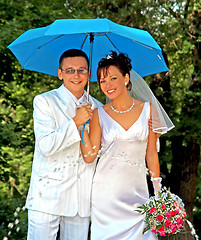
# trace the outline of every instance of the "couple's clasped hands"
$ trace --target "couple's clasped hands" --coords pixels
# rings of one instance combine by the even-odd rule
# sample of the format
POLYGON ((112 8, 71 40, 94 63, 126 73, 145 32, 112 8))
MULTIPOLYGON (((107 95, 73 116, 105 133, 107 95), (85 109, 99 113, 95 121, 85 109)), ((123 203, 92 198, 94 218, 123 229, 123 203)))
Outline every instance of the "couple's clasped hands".
POLYGON ((84 103, 80 105, 77 108, 75 117, 73 119, 77 127, 79 127, 86 123, 87 121, 92 119, 93 115, 93 110, 91 109, 91 105, 88 103, 84 103))

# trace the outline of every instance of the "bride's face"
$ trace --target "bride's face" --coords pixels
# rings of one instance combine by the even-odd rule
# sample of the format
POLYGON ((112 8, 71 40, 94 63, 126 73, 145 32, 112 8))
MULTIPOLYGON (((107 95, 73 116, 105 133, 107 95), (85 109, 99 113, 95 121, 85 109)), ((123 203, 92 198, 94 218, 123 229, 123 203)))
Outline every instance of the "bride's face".
POLYGON ((116 66, 110 66, 108 69, 107 73, 105 75, 103 70, 101 71, 100 84, 101 89, 108 98, 113 99, 114 99, 125 92, 127 89, 125 84, 127 84, 129 80, 129 77, 127 73, 126 76, 123 76, 122 74, 116 66))

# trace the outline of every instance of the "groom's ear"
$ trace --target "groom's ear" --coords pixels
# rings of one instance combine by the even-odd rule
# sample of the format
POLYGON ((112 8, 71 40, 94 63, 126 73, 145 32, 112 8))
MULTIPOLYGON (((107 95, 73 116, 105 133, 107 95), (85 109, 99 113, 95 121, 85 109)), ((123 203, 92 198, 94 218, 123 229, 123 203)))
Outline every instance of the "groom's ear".
POLYGON ((58 77, 61 81, 63 79, 62 76, 62 72, 60 68, 58 70, 58 77))

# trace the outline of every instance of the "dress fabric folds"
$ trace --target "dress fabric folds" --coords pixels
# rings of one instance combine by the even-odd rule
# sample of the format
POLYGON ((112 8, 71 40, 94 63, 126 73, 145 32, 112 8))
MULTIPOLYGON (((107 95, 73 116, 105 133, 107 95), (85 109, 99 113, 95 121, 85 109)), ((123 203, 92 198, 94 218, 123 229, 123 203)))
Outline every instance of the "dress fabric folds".
POLYGON ((146 178, 147 170, 145 160, 146 150, 149 131, 148 122, 150 115, 150 104, 146 102, 140 115, 136 122, 127 130, 126 130, 108 115, 102 107, 98 107, 99 121, 102 129, 101 150, 101 156, 97 165, 96 171, 94 176, 92 188, 92 211, 91 216, 92 220, 91 231, 91 240, 154 240, 158 238, 150 231, 143 235, 144 223, 144 217, 136 211, 139 206, 147 201, 149 197, 147 182, 146 178))

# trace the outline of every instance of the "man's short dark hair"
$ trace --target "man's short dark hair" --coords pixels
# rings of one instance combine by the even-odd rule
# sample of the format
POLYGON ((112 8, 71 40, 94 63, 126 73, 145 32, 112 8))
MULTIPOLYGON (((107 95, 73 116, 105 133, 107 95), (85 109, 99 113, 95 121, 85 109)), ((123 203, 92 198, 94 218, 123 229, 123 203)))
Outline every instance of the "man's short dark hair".
POLYGON ((86 60, 89 67, 89 61, 88 57, 85 52, 81 51, 83 50, 75 49, 71 49, 66 51, 61 55, 61 56, 59 60, 59 68, 62 68, 62 62, 64 58, 73 57, 84 57, 86 60))

